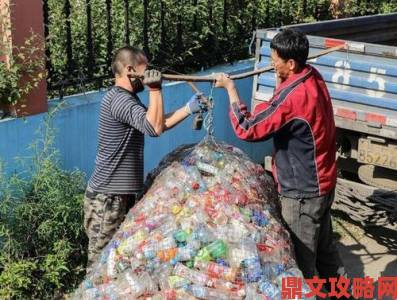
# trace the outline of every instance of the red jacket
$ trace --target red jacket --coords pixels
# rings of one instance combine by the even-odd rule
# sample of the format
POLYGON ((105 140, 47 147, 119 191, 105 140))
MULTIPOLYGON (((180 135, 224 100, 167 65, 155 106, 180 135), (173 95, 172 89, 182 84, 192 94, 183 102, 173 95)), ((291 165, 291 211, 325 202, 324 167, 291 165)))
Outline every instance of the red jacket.
POLYGON ((308 64, 300 73, 295 74, 279 85, 270 101, 258 104, 252 114, 247 109, 243 103, 232 105, 230 113, 230 118, 235 132, 240 139, 251 141, 263 140, 272 137, 274 142, 273 171, 274 178, 278 182, 279 192, 283 196, 295 198, 308 198, 325 195, 334 189, 336 182, 336 154, 335 127, 332 104, 326 85, 318 71, 308 64))

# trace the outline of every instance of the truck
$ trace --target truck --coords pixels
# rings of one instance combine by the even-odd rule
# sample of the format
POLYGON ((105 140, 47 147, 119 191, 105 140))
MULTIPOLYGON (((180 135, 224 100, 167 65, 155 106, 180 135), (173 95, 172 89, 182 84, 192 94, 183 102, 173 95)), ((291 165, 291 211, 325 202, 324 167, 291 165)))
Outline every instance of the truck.
MULTIPOLYGON (((277 33, 287 28, 299 30, 306 34, 310 45, 309 56, 327 48, 343 45, 343 49, 309 60, 308 63, 314 66, 322 75, 327 85, 332 101, 337 132, 337 153, 338 181, 334 206, 347 214, 353 219, 365 225, 394 225, 397 219, 397 48, 397 13, 323 21, 257 30, 255 36, 256 47, 255 56, 255 70, 270 65, 270 42, 277 33)), ((268 101, 272 96, 276 83, 274 72, 266 72, 255 76, 253 82, 252 107, 263 101, 268 101)), ((265 157, 265 168, 269 170, 271 163, 271 157, 265 157)))

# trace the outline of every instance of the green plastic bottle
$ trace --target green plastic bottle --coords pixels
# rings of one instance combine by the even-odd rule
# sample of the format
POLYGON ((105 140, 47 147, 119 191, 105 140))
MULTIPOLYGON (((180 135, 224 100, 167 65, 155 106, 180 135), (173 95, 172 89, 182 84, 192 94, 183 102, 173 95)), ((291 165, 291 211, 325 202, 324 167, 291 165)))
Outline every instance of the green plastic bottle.
POLYGON ((210 254, 213 259, 224 258, 226 258, 228 249, 226 243, 222 240, 216 240, 207 246, 206 247, 210 254))
POLYGON ((187 239, 189 234, 184 230, 179 230, 175 232, 174 233, 173 238, 174 236, 175 241, 181 243, 186 242, 187 239))
POLYGON ((195 256, 195 260, 203 261, 207 262, 211 261, 212 258, 210 253, 206 246, 205 248, 200 249, 196 257, 195 256))

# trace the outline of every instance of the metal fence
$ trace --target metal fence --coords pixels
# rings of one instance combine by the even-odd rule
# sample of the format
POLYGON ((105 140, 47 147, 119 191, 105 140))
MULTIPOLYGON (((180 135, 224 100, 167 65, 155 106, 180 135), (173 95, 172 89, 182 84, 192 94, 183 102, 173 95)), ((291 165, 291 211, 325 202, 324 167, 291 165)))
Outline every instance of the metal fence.
POLYGON ((48 77, 48 86, 50 97, 80 92, 89 89, 97 89, 109 84, 111 59, 115 49, 127 44, 133 44, 143 48, 153 64, 182 72, 189 72, 218 64, 248 57, 248 47, 253 31, 258 27, 277 26, 284 23, 298 22, 317 13, 318 9, 317 0, 299 0, 292 3, 280 0, 124 0, 43 0, 45 28, 48 77))

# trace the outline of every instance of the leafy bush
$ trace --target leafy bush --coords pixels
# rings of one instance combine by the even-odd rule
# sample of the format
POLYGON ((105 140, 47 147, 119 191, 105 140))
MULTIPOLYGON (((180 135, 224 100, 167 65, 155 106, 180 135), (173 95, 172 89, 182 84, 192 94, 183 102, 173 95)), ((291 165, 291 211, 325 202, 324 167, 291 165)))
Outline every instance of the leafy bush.
POLYGON ((44 137, 40 139, 33 145, 31 150, 35 153, 33 157, 22 159, 20 163, 26 163, 25 167, 30 170, 27 174, 14 175, 10 178, 4 177, 4 169, 0 173, 0 299, 53 299, 72 289, 82 278, 85 272, 87 240, 82 225, 83 221, 82 194, 85 185, 83 173, 76 171, 69 172, 61 169, 57 158, 59 153, 52 147, 54 134, 47 120, 44 132, 44 137))
POLYGON ((24 99, 24 97, 30 93, 30 91, 37 87, 41 80, 46 77, 45 65, 45 61, 42 56, 43 50, 43 44, 36 35, 32 34, 29 38, 27 38, 22 46, 18 47, 13 47, 14 54, 0 53, 0 55, 3 54, 9 55, 9 62, 0 62, 0 103, 13 105, 24 99), (21 83, 22 77, 26 80, 22 85, 21 83))
MULTIPOLYGON (((32 32, 24 41, 22 45, 18 46, 11 46, 12 42, 11 35, 7 34, 2 34, 0 41, 0 104, 9 104, 14 105, 23 100, 26 95, 37 86, 46 75, 44 53, 44 40, 40 38, 32 32)), ((7 17, 10 13, 10 7, 6 4, 0 6, 0 32, 10 32, 12 29, 7 17)))

